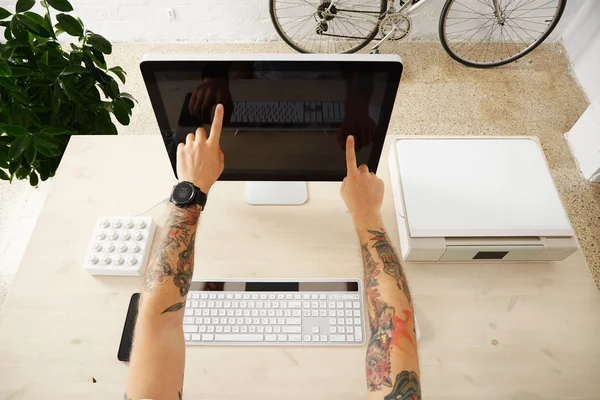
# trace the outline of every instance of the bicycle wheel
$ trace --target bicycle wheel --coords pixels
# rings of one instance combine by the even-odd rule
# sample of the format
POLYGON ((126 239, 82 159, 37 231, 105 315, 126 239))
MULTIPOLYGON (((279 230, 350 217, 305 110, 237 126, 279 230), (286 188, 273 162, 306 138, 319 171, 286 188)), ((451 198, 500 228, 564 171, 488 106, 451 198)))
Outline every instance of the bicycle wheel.
POLYGON ((563 13, 567 0, 498 0, 498 14, 493 3, 497 0, 479 0, 467 2, 463 0, 447 0, 443 8, 439 23, 439 33, 442 44, 447 53, 455 60, 469 66, 482 68, 500 66, 511 62, 529 53, 545 40, 555 27, 563 13))
POLYGON ((302 53, 353 53, 367 45, 377 35, 380 15, 387 9, 387 0, 270 0, 270 13, 272 21, 278 34, 289 46, 302 53))

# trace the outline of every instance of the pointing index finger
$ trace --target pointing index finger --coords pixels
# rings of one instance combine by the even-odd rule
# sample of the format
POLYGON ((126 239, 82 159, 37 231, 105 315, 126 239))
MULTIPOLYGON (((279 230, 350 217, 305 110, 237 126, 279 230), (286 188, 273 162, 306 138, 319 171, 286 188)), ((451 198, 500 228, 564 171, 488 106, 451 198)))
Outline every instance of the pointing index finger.
POLYGON ((214 142, 218 144, 220 140, 221 132, 223 124, 224 109, 222 104, 218 104, 215 110, 214 116, 212 124, 210 133, 209 142, 214 142))
POLYGON ((354 146, 355 145, 353 135, 348 135, 346 142, 346 156, 348 175, 349 175, 358 171, 357 167, 356 156, 354 146))

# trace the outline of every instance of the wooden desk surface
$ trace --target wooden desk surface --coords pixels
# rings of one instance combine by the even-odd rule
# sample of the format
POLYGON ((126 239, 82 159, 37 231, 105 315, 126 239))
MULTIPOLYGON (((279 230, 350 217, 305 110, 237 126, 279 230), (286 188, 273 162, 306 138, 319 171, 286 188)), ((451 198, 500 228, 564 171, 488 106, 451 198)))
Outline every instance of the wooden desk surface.
MULTIPOLYGON (((81 265, 94 224, 99 215, 141 213, 169 194, 174 177, 159 136, 73 137, 64 157, 0 317, 0 399, 122 399, 128 366, 118 361, 116 355, 129 298, 141 286, 141 278, 90 276, 81 265)), ((536 264, 409 264, 405 266, 422 335, 419 346, 424 399, 598 399, 600 395, 600 297, 580 251, 564 262, 536 264)), ((214 187, 200 225, 197 241, 195 277, 362 277, 358 240, 339 194, 339 183, 310 183, 308 204, 297 207, 252 207, 243 203, 243 182, 220 182, 214 187)), ((365 348, 188 347, 184 391, 185 399, 365 399, 366 393, 364 370, 365 348)), ((394 245, 399 246, 391 192, 388 185, 382 211, 394 245)), ((389 185, 386 147, 379 174, 389 185)), ((165 220, 165 208, 161 205, 150 212, 160 224, 165 220)))

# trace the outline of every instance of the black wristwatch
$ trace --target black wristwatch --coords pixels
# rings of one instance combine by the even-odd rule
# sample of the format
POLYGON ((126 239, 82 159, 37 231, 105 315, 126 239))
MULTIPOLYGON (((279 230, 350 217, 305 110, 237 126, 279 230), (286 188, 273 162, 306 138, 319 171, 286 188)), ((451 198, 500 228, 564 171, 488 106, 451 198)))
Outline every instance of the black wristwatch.
POLYGON ((207 200, 207 195, 201 191, 201 189, 197 187, 190 182, 186 181, 182 181, 175 185, 173 188, 170 200, 172 203, 179 207, 186 207, 193 204, 197 204, 201 206, 204 211, 207 200))

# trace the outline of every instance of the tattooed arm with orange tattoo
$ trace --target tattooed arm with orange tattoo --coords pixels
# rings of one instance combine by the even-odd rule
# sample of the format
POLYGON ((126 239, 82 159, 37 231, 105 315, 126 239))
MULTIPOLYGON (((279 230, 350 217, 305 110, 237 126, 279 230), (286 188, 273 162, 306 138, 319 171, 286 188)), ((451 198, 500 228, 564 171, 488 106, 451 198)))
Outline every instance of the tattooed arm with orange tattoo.
POLYGON ((341 187, 341 194, 352 217, 360 240, 364 269, 364 277, 367 307, 371 333, 366 356, 366 370, 369 399, 398 400, 421 400, 420 379, 412 302, 407 282, 399 259, 388 238, 384 228, 380 210, 383 201, 384 183, 364 165, 357 167, 354 146, 354 138, 349 135, 346 145, 346 153, 348 173, 341 187))
MULTIPOLYGON (((155 239, 161 243, 152 256, 145 275, 134 333, 134 337, 127 388, 125 399, 181 399, 185 356, 185 347, 183 331, 183 316, 186 299, 193 275, 195 238, 201 206, 194 204, 182 207, 169 203, 170 213, 163 236, 155 239)), ((193 134, 188 134, 185 144, 181 143, 177 149, 177 172, 180 180, 190 182, 207 194, 224 169, 224 159, 219 143, 222 125, 223 108, 220 104, 216 110, 210 138, 201 127, 193 134)))

